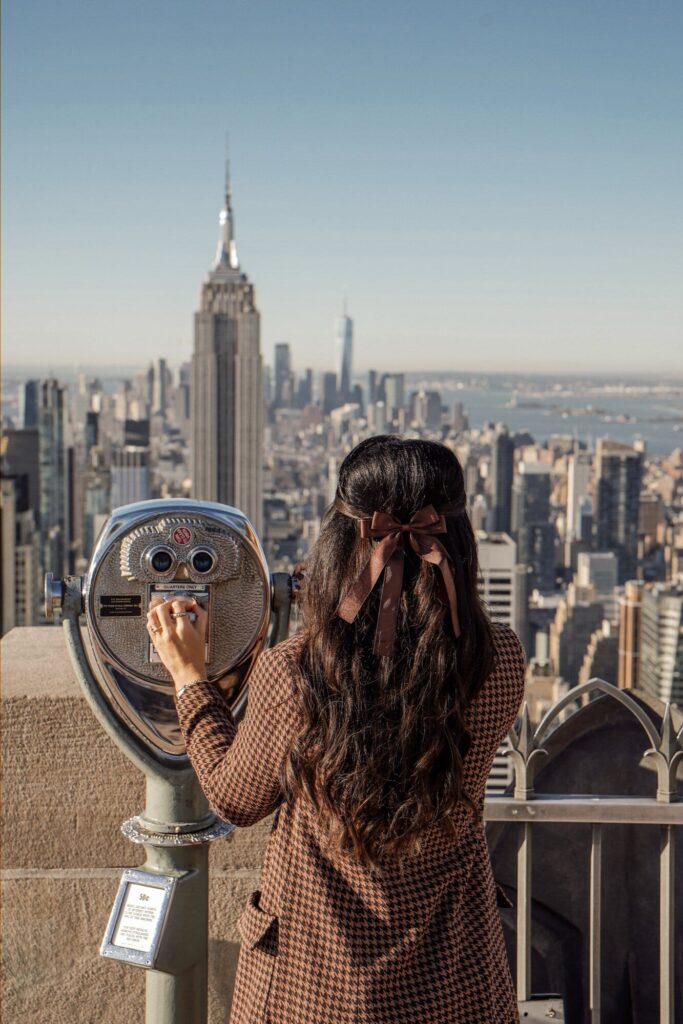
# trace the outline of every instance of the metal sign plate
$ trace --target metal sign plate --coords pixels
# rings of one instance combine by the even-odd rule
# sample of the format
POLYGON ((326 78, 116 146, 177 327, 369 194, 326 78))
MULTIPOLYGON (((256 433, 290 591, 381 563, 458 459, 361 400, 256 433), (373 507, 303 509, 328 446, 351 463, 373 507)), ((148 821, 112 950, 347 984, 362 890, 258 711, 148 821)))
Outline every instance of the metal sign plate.
POLYGON ((147 968, 153 968, 157 959, 161 940, 177 882, 177 877, 127 868, 123 873, 100 949, 100 955, 147 968))
POLYGON ((548 1024, 548 1022, 564 1022, 565 1018, 563 1001, 560 995, 540 994, 532 996, 529 1000, 519 1002, 518 1007, 522 1024, 548 1024))

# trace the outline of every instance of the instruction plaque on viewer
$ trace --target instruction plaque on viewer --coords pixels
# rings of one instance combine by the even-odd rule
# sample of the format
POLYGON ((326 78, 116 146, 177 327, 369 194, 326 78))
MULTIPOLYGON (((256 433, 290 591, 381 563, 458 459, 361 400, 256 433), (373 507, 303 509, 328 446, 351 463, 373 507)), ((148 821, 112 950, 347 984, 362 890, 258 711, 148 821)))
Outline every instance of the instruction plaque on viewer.
POLYGON ((157 874, 140 870, 126 869, 123 873, 117 894, 100 950, 100 955, 152 968, 156 961, 161 938, 177 880, 174 876, 157 874))

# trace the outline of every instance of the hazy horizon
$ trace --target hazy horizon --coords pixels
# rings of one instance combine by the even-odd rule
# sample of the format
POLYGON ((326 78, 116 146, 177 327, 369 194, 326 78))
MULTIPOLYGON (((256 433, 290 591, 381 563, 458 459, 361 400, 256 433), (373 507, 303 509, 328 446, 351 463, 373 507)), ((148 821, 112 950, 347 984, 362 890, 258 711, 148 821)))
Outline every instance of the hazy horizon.
MULTIPOLYGON (((588 371, 551 370, 487 369, 481 367, 465 368, 450 368, 442 366, 411 368, 369 365, 354 368, 354 379, 374 370, 381 373, 404 373, 411 376, 441 374, 451 377, 463 376, 474 377, 480 376, 485 377, 502 376, 527 379, 555 377, 586 381, 600 379, 618 381, 661 383, 670 384, 674 387, 683 386, 683 372, 678 376, 665 371, 643 371, 625 372, 592 370, 588 371)), ((45 363, 4 363, 0 372, 0 379, 11 374, 17 376, 28 373, 44 377, 52 375, 86 373, 91 371, 100 373, 104 376, 114 376, 118 373, 143 371, 152 360, 146 358, 138 362, 122 363, 97 363, 81 361, 50 364, 47 370, 45 363)), ((328 365, 318 367, 299 365, 294 358, 294 372, 300 373, 310 368, 316 373, 323 373, 330 369, 328 365)), ((168 360, 169 367, 176 370, 186 360, 172 361, 168 360)), ((268 360, 264 353, 264 363, 272 367, 272 360, 268 360)))

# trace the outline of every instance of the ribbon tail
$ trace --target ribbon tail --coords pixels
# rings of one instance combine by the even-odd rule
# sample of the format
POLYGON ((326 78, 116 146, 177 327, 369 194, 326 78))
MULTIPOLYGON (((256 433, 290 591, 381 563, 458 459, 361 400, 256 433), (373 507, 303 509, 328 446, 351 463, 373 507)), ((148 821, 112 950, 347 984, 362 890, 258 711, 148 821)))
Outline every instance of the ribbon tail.
POLYGON ((391 560, 398 543, 398 537, 387 537, 377 545, 350 590, 340 602, 335 613, 346 622, 351 623, 355 620, 356 616, 374 588, 387 563, 391 560))
POLYGON ((451 620, 454 632, 456 638, 461 635, 457 604, 457 593, 453 576, 448 561, 445 560, 439 563, 443 581, 446 588, 450 610, 451 620))
POLYGON ((385 568, 380 599, 379 609, 374 641, 374 653, 378 656, 390 656, 394 646, 396 626, 404 569, 404 548, 402 544, 400 547, 396 546, 385 568))
POLYGON ((425 560, 439 567, 448 602, 453 629, 456 638, 461 635, 461 630, 458 613, 457 592, 450 565, 450 560, 446 550, 435 537, 431 536, 427 539, 419 536, 419 540, 411 534, 411 541, 416 552, 425 560), (428 548, 425 540, 429 544, 428 548))

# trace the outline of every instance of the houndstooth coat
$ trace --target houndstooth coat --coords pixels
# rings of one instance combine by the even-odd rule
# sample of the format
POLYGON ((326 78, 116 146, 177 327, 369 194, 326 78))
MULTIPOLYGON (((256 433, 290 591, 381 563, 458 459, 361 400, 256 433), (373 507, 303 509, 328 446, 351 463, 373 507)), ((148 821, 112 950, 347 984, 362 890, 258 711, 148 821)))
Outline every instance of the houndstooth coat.
MULTIPOLYGON (((248 709, 238 729, 218 688, 208 683, 193 684, 178 698, 177 709, 188 753, 207 798, 218 814, 238 826, 250 826, 277 810, 266 851, 259 889, 252 892, 237 923, 242 937, 229 1024, 516 1024, 520 1021, 497 904, 512 905, 494 881, 485 834, 464 804, 459 816, 459 839, 449 839, 436 827, 428 831, 423 852, 399 872, 378 877, 356 862, 331 860, 321 852, 318 828, 311 812, 297 800, 291 810, 281 796, 279 775, 283 754, 298 721, 290 683, 297 668, 299 634, 261 653, 250 678, 248 709)), ((465 759, 465 785, 481 806, 496 751, 515 720, 523 697, 525 665, 522 645, 510 627, 495 624, 496 669, 466 713, 474 739, 465 759)))

